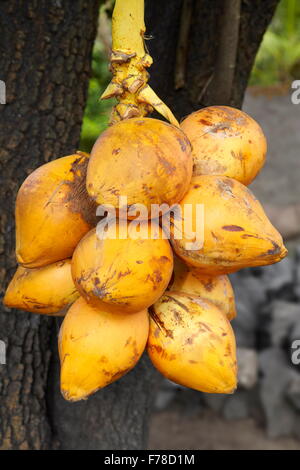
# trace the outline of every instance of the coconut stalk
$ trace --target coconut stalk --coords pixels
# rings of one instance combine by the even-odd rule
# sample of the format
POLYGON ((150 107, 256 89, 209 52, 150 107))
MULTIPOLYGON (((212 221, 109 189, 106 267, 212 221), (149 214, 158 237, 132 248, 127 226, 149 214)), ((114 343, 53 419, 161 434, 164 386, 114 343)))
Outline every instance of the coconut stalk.
POLYGON ((144 20, 144 0, 116 0, 112 20, 112 51, 110 61, 110 67, 113 77, 110 83, 102 95, 100 99, 108 99, 114 97, 119 101, 113 108, 109 124, 113 124, 121 120, 136 117, 143 117, 150 113, 155 109, 158 112, 174 125, 179 126, 178 122, 169 108, 160 99, 148 84, 149 76, 147 70, 153 62, 152 58, 146 49, 144 39, 146 30, 144 20))

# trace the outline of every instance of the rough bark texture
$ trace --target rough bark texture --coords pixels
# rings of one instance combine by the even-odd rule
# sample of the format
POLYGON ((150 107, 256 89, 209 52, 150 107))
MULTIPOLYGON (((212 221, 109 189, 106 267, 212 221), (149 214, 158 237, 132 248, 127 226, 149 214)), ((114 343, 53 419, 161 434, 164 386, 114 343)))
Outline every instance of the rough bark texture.
POLYGON ((230 2, 220 0, 194 0, 190 2, 192 10, 192 20, 190 25, 188 50, 185 62, 185 85, 181 88, 176 90, 174 84, 175 78, 174 74, 176 59, 176 46, 181 22, 185 20, 185 16, 181 17, 181 13, 184 0, 172 0, 172 2, 157 2, 153 0, 146 0, 146 19, 147 33, 152 39, 147 42, 147 46, 154 59, 154 64, 150 70, 151 78, 150 83, 159 95, 171 108, 175 113, 177 118, 181 118, 193 111, 202 107, 217 104, 229 104, 237 107, 241 107, 245 90, 257 51, 265 31, 280 0, 242 0, 236 65, 230 98, 224 99, 213 93, 213 89, 209 89, 209 85, 218 67, 217 61, 219 50, 224 45, 220 41, 221 29, 224 25, 222 19, 224 15, 224 6, 230 2))
MULTIPOLYGON (((0 106, 0 136, 1 174, 0 193, 1 221, 0 234, 1 266, 0 270, 2 293, 16 266, 14 255, 14 203, 17 189, 26 176, 35 168, 51 159, 74 152, 78 144, 90 70, 91 49, 96 32, 98 1, 76 0, 53 1, 39 0, 20 1, 14 0, 2 0, 0 4, 1 31, 0 58, 0 79, 5 81, 7 90, 7 104, 0 106)), ((51 350, 49 342, 53 325, 52 319, 20 312, 14 312, 2 307, 0 314, 0 339, 7 344, 7 364, 0 367, 0 449, 42 449, 52 447, 52 438, 45 396, 51 350)))
MULTIPOLYGON (((2 286, 6 285, 15 268, 14 249, 14 225, 13 216, 15 195, 20 184, 30 171, 50 159, 73 152, 77 148, 86 93, 92 43, 95 34, 98 0, 30 1, 2 0, 0 7, 1 26, 0 77, 7 85, 7 105, 0 105, 0 143, 1 165, 0 203, 1 209, 0 248, 2 257, 0 271, 2 286)), ((158 374, 150 367, 147 359, 143 358, 137 368, 118 382, 103 390, 85 402, 68 404, 59 396, 58 381, 58 361, 56 347, 58 321, 2 308, 0 312, 0 339, 7 343, 7 365, 0 365, 0 449, 44 449, 48 448, 133 449, 145 447, 147 424, 158 374)), ((203 105, 214 104, 214 96, 205 96, 206 84, 213 72, 217 54, 220 18, 223 2, 219 0, 197 0, 186 2, 193 7, 188 37, 190 42, 186 59, 181 57, 181 64, 187 64, 184 73, 185 85, 176 91, 174 87, 174 74, 182 1, 162 2, 147 0, 147 33, 154 36, 154 40, 147 42, 156 64, 152 67, 152 86, 181 117, 203 105)), ((237 58, 231 103, 240 106, 253 61, 263 34, 273 14, 277 0, 243 0, 237 58)))

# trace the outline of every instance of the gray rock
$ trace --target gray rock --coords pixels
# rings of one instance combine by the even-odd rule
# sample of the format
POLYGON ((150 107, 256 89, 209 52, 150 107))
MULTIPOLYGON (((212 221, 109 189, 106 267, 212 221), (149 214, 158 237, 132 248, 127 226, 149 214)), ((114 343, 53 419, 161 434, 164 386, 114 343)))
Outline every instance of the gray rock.
POLYGON ((292 326, 289 337, 291 343, 296 340, 300 340, 300 317, 299 320, 292 326))
POLYGON ((236 393, 231 396, 228 396, 225 402, 223 409, 223 415, 225 419, 230 420, 235 420, 248 418, 250 414, 250 410, 248 402, 247 392, 239 389, 236 393))
POLYGON ((271 322, 270 331, 272 344, 277 347, 282 345, 285 339, 289 338, 291 332, 294 326, 299 322, 300 316, 300 305, 296 303, 289 302, 280 300, 277 300, 272 302, 271 309, 271 322))
POLYGON ((245 348, 254 348, 255 344, 256 317, 253 311, 245 304, 239 301, 236 301, 237 317, 233 320, 231 324, 234 330, 236 338, 237 346, 245 348))
POLYGON ((249 270, 246 274, 242 272, 243 271, 229 275, 234 289, 236 304, 237 316, 232 323, 236 336, 238 346, 246 348, 254 348, 256 341, 256 331, 261 305, 266 301, 266 294, 263 283, 261 283, 259 279, 253 276, 249 270))
POLYGON ((294 283, 294 259, 291 257, 286 257, 279 263, 272 265, 263 267, 262 272, 261 281, 264 285, 266 290, 270 292, 274 292, 279 290, 286 286, 286 285, 294 283))
POLYGON ((286 395, 294 407, 299 411, 300 411, 300 376, 297 372, 293 372, 295 373, 291 374, 291 379, 286 391, 286 395))
POLYGON ((295 264, 296 262, 295 271, 295 288, 294 288, 296 296, 300 299, 300 246, 297 246, 295 252, 295 264))
POLYGON ((159 390, 156 396, 155 400, 154 407, 156 411, 164 411, 173 400, 175 396, 176 392, 175 389, 163 390, 159 390))
POLYGON ((293 434, 296 418, 297 420, 294 410, 288 402, 283 402, 272 414, 267 416, 267 433, 269 438, 287 437, 293 434))
POLYGON ((254 304, 256 309, 259 306, 266 301, 266 288, 264 284, 262 283, 260 278, 255 277, 253 275, 249 276, 245 279, 245 288, 248 290, 249 294, 249 298, 252 304, 254 304))
POLYGON ((256 351, 253 349, 246 348, 242 348, 238 347, 237 351, 238 371, 238 380, 239 386, 246 389, 250 389, 256 385, 258 378, 258 357, 256 351))
POLYGON ((239 271, 230 275, 230 279, 232 283, 235 295, 236 301, 244 304, 256 314, 257 307, 261 304, 266 300, 266 291, 265 287, 260 278, 255 278, 249 270, 246 275, 243 271, 239 271))
POLYGON ((262 376, 260 390, 260 396, 267 423, 267 433, 270 438, 276 438, 282 436, 288 436, 293 432, 294 424, 296 419, 293 407, 286 398, 286 390, 290 382, 292 370, 286 360, 284 352, 278 348, 269 348, 260 353, 259 358, 259 365, 262 376))

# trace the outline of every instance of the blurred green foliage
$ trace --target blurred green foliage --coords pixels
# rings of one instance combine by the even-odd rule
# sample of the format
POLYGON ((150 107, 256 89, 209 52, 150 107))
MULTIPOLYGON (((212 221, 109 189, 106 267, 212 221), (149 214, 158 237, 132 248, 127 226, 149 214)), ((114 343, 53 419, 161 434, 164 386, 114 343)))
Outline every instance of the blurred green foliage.
MULTIPOLYGON (((250 80, 250 85, 255 85, 266 86, 288 82, 295 78, 300 78, 300 0, 281 0, 271 24, 264 36, 263 41, 258 52, 250 80)), ((81 149, 89 152, 96 138, 106 127, 108 123, 110 111, 114 100, 99 101, 99 98, 109 82, 111 75, 108 69, 108 59, 101 41, 98 37, 93 48, 92 71, 89 87, 87 105, 85 111, 82 129, 81 140, 81 149)))
POLYGON ((263 40, 257 55, 250 81, 250 85, 256 85, 267 86, 277 84, 285 84, 296 78, 300 77, 300 0, 281 0, 271 24, 264 36, 263 40))

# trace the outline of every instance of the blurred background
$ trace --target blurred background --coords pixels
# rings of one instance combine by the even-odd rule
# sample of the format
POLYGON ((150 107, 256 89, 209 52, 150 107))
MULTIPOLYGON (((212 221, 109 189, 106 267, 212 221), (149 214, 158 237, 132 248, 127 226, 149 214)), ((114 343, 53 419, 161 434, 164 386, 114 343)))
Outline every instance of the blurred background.
MULTIPOLYGON (((269 146, 266 166, 251 187, 264 206, 272 221, 282 233, 290 255, 279 264, 261 269, 248 269, 231 276, 236 296, 238 316, 233 322, 238 344, 239 390, 231 396, 204 394, 177 386, 165 380, 156 397, 155 411, 152 417, 149 441, 149 449, 300 449, 300 365, 293 364, 291 359, 293 341, 300 338, 300 133, 300 106, 291 102, 292 82, 300 78, 300 2, 295 0, 282 0, 270 26, 265 35, 255 62, 245 99, 243 109, 259 122, 267 137, 269 146)), ((99 98, 109 81, 108 61, 110 46, 110 23, 103 10, 100 15, 99 30, 93 53, 93 74, 89 86, 89 94, 81 134, 81 149, 89 151, 98 135, 107 125, 112 101, 99 102, 99 98)))

